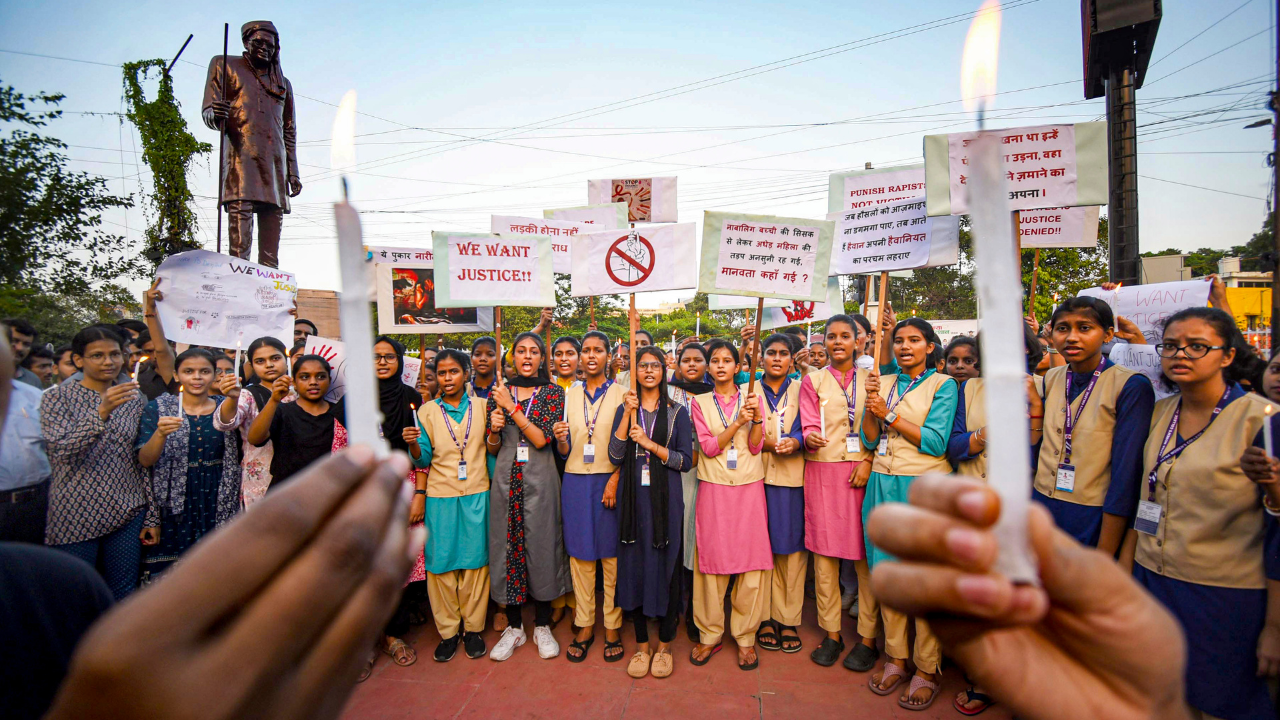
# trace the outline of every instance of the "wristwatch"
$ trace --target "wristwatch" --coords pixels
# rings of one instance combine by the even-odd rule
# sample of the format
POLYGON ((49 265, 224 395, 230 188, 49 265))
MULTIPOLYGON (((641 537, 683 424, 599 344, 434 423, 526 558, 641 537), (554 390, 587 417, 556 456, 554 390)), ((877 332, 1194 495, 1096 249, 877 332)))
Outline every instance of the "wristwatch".
POLYGON ((899 416, 895 411, 891 411, 886 415, 885 420, 887 425, 891 426, 895 423, 899 416))

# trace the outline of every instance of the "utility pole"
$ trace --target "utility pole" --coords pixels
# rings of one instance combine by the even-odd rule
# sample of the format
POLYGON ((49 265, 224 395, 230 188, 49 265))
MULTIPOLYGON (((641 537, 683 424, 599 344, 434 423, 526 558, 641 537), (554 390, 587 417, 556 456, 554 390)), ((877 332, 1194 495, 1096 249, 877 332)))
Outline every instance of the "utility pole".
MULTIPOLYGON (((1273 151, 1271 159, 1273 173, 1272 222, 1273 246, 1276 262, 1272 271, 1271 330, 1268 355, 1277 348, 1276 340, 1280 321, 1280 166, 1280 111, 1280 23, 1277 23, 1276 52, 1276 88, 1272 95, 1271 102, 1273 113, 1273 151)), ((1280 0, 1276 1, 1277 12, 1280 12, 1280 0)))

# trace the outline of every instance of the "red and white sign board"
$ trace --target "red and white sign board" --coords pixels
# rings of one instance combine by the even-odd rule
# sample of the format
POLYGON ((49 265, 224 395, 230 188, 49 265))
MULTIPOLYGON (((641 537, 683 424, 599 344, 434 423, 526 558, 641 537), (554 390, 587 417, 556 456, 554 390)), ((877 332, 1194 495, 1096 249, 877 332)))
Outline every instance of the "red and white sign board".
POLYGON ((547 219, 540 219, 493 215, 491 219, 491 232, 500 235, 543 235, 551 238, 553 273, 570 274, 571 268, 570 239, 583 232, 594 229, 592 225, 586 223, 547 219))
POLYGON ((1096 206, 1081 206, 1024 210, 1018 211, 1018 231, 1022 248, 1092 248, 1097 246, 1100 208, 1096 206))
POLYGON ((907 166, 853 171, 830 175, 828 213, 837 213, 874 207, 885 203, 924 196, 926 183, 924 164, 915 164, 907 166))
POLYGON ((629 222, 673 223, 677 221, 676 177, 654 177, 649 178, 600 179, 588 181, 588 202, 593 205, 608 203, 627 203, 629 222))
POLYGON ((633 230, 624 229, 581 234, 572 240, 572 296, 580 297, 665 290, 687 290, 697 287, 696 225, 691 223, 673 225, 637 227, 633 230))

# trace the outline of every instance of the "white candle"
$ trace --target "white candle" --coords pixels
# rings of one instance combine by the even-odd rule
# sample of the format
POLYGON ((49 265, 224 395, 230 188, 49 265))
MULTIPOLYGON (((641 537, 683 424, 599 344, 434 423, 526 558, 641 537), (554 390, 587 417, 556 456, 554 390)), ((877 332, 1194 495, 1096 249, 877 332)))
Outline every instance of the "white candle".
POLYGON ((820 419, 819 426, 822 438, 826 440, 825 419, 825 407, 828 401, 823 399, 820 403, 820 419))
POLYGON ((178 396, 178 401, 179 418, 185 418, 184 400, 185 390, 184 386, 180 386, 180 390, 178 396))
POLYGON ((425 429, 422 425, 418 413, 418 409, 415 404, 411 404, 411 407, 415 425, 419 432, 425 434, 425 429))
POLYGON ((696 315, 695 336, 695 340, 700 340, 700 311, 696 315))
POLYGON ((242 343, 243 333, 240 333, 237 340, 234 368, 234 375, 237 380, 237 384, 239 383, 242 352, 242 343))
MULTIPOLYGON (((377 402, 376 378, 372 358, 373 337, 370 320, 369 293, 366 271, 366 258, 358 212, 346 199, 346 180, 343 176, 344 199, 334 204, 334 215, 338 238, 338 258, 342 289, 339 308, 342 339, 351 350, 347 356, 345 370, 345 424, 350 444, 366 444, 373 448, 377 457, 389 455, 389 447, 379 433, 380 423, 377 402)), ((335 170, 341 170, 354 164, 354 143, 356 95, 353 89, 344 95, 335 118, 331 143, 331 157, 335 170)))
POLYGON ((1274 457, 1273 448, 1273 436, 1272 425, 1270 418, 1274 411, 1273 406, 1269 404, 1264 407, 1264 446, 1267 457, 1274 457))
POLYGON ((142 355, 136 364, 133 373, 133 379, 136 381, 138 377, 142 363, 148 359, 148 356, 142 355))
MULTIPOLYGON (((1026 405, 1023 321, 1020 260, 1016 248, 999 134, 980 134, 970 145, 969 203, 975 250, 975 278, 979 302, 985 315, 981 358, 987 407, 1007 409, 989 416, 986 433, 990 459, 987 482, 1001 499, 1001 514, 994 530, 1000 550, 995 569, 1015 582, 1037 582, 1037 568, 1027 538, 1027 516, 1031 492, 1028 413, 1013 411, 1026 405)), ((966 104, 994 95, 1001 15, 996 0, 987 0, 971 25, 964 52, 962 82, 966 104)))

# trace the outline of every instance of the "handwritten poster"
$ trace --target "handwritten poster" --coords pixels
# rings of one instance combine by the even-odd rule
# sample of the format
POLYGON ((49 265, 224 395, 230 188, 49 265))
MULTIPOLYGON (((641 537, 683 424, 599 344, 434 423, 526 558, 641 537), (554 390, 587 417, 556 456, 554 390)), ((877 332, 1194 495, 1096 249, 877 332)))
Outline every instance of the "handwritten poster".
POLYGON ((169 340, 180 343, 233 349, 241 339, 244 347, 257 338, 265 336, 276 337, 288 347, 292 344, 294 319, 291 314, 297 290, 297 281, 293 273, 252 263, 224 254, 203 250, 193 250, 169 256, 161 263, 156 273, 164 299, 157 302, 157 313, 169 340))
POLYGON ((626 203, 616 202, 607 202, 603 204, 568 208, 543 210, 544 219, 558 220, 582 223, 594 226, 597 229, 620 229, 628 226, 628 208, 626 203))
POLYGON ((701 292, 814 301, 825 301, 834 226, 832 221, 707 211, 704 216, 702 252, 698 288, 701 292))
MULTIPOLYGON (((1106 147, 1105 122, 1022 127, 990 131, 999 135, 1011 211, 1046 207, 1104 205, 1107 201, 1106 147)), ((924 142, 928 214, 932 216, 965 214, 969 212, 968 192, 970 175, 969 156, 971 145, 979 133, 968 132, 943 135, 926 136, 924 142)))
POLYGON ((924 164, 915 164, 907 166, 877 169, 858 170, 830 175, 828 212, 833 213, 870 207, 893 201, 924 196, 926 186, 924 164))
POLYGON ((768 307, 768 300, 761 324, 762 331, 795 325, 803 326, 808 323, 823 323, 833 315, 844 313, 844 301, 838 278, 831 276, 828 280, 825 301, 816 302, 810 301, 789 301, 779 307, 768 307))
POLYGON ((1123 342, 1114 344, 1108 356, 1113 363, 1141 373, 1151 380, 1157 400, 1173 395, 1174 391, 1165 387, 1161 381, 1163 373, 1160 358, 1153 344, 1136 345, 1123 342))
POLYGON ((442 308, 509 306, 554 307, 556 303, 550 237, 544 236, 459 233, 434 231, 432 235, 435 258, 435 307, 442 308))
POLYGON ((1151 344, 1158 342, 1163 330, 1162 325, 1165 319, 1180 310, 1191 307, 1202 307, 1207 306, 1211 282, 1201 279, 1182 281, 1144 285, 1124 286, 1117 290, 1108 291, 1098 287, 1081 290, 1078 295, 1097 297, 1107 302, 1111 307, 1115 315, 1124 317, 1134 322, 1151 344))
POLYGON ((649 178, 600 179, 588 181, 588 202, 594 205, 606 203, 625 203, 628 209, 628 222, 677 222, 676 177, 654 177, 649 178))
POLYGON ((375 264, 408 262, 421 263, 426 263, 426 267, 430 267, 434 255, 432 249, 426 248, 392 247, 380 246, 366 246, 367 259, 375 264))
POLYGON ((491 232, 502 235, 542 235, 550 237, 553 257, 553 269, 554 273, 569 274, 571 270, 570 238, 575 237, 580 233, 594 228, 588 223, 548 219, 538 220, 527 218, 493 215, 491 219, 491 232))
POLYGON ((1018 211, 1018 230, 1022 248, 1047 248, 1096 247, 1098 242, 1099 206, 1082 206, 1025 210, 1018 211))
POLYGON ((694 223, 668 225, 647 225, 630 230, 596 231, 577 236, 572 243, 572 269, 571 296, 581 297, 663 290, 687 290, 697 287, 696 228, 694 223))
POLYGON ((926 214, 926 202, 923 195, 833 214, 827 218, 836 221, 830 272, 834 275, 854 274, 929 267, 934 242, 958 245, 959 217, 930 218, 926 214))

